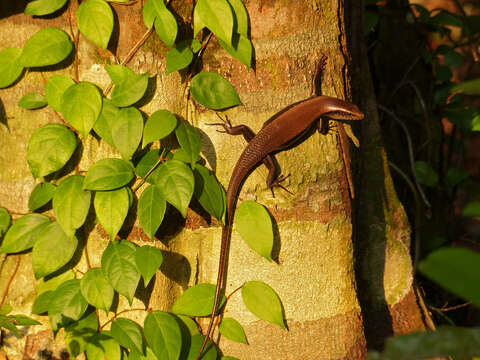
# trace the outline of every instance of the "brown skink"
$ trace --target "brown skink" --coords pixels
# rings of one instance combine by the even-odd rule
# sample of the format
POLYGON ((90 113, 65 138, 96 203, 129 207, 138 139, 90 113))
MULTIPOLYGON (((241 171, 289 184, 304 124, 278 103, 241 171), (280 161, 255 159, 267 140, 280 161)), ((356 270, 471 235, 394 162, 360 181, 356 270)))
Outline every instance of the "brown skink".
POLYGON ((215 297, 213 309, 203 344, 197 357, 199 360, 210 337, 217 311, 219 306, 224 279, 224 271, 227 255, 228 242, 232 229, 236 200, 243 183, 250 173, 262 162, 270 169, 266 184, 270 187, 277 186, 284 178, 276 178, 276 169, 272 155, 288 147, 317 123, 320 132, 319 118, 325 116, 335 120, 361 120, 364 116, 357 106, 336 98, 325 96, 317 96, 295 104, 282 111, 270 119, 264 127, 255 135, 252 130, 243 125, 232 127, 228 121, 217 125, 222 125, 227 133, 235 135, 242 134, 248 143, 238 160, 231 176, 226 195, 226 208, 225 223, 222 229, 221 247, 215 297))

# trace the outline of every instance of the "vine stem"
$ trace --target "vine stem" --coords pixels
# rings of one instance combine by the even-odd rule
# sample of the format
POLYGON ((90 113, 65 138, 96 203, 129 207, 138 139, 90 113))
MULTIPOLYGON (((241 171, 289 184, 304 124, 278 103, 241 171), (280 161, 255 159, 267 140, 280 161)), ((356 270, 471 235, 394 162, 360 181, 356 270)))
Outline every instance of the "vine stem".
POLYGON ((2 307, 3 306, 9 291, 9 289, 17 272, 18 271, 21 260, 21 256, 19 255, 17 255, 17 262, 14 270, 12 274, 9 279, 1 299, 0 302, 0 307, 2 307))
POLYGON ((165 153, 166 150, 164 149, 160 155, 158 160, 141 180, 140 182, 133 187, 132 188, 132 192, 134 193, 146 182, 146 178, 157 168, 159 164, 166 160, 164 157, 165 153))
POLYGON ((117 313, 110 319, 102 325, 100 326, 100 330, 101 330, 107 325, 112 322, 120 315, 124 313, 135 311, 145 311, 149 312, 151 310, 147 308, 134 308, 132 309, 126 309, 121 311, 117 313))
MULTIPOLYGON (((121 61, 120 65, 125 65, 130 62, 134 55, 145 42, 151 34, 153 31, 153 25, 152 28, 148 29, 144 34, 142 37, 133 47, 122 62, 121 61)), ((110 82, 106 89, 104 90, 103 95, 105 96, 109 93, 113 86, 113 82, 110 82)))

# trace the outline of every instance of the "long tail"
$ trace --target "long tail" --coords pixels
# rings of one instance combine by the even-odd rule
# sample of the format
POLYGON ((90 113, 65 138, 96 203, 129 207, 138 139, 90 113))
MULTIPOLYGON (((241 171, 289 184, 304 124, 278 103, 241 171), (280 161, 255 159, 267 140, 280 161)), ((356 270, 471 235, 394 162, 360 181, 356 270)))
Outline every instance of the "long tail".
POLYGON ((210 337, 212 332, 216 314, 218 310, 220 302, 224 270, 225 266, 227 251, 227 247, 229 234, 231 227, 231 223, 229 220, 222 229, 221 250, 220 248, 219 264, 214 302, 213 308, 206 334, 198 355, 197 356, 196 360, 200 359, 207 343, 210 337))

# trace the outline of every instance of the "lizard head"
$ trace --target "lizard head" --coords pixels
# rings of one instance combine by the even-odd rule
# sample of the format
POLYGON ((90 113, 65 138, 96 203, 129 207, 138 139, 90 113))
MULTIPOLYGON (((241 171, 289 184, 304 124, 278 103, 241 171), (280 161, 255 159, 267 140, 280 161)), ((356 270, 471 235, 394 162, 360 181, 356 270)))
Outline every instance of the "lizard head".
POLYGON ((342 100, 337 98, 333 98, 329 97, 327 103, 327 108, 323 116, 326 116, 335 120, 361 120, 364 118, 364 114, 361 112, 357 106, 351 103, 342 100))

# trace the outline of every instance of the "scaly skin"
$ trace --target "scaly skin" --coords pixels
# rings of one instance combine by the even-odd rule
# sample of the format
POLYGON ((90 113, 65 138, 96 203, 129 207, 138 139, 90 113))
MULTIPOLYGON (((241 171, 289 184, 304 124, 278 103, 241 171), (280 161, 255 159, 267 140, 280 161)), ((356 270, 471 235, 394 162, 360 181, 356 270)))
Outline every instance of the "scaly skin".
POLYGON ((213 310, 201 349, 196 359, 199 360, 211 335, 216 314, 219 306, 223 284, 224 271, 227 254, 227 247, 233 223, 236 199, 244 181, 255 167, 263 161, 269 168, 270 172, 267 183, 270 187, 279 184, 275 180, 275 170, 272 166, 272 154, 282 150, 303 134, 324 115, 335 120, 361 120, 365 116, 355 105, 336 98, 325 96, 318 96, 297 103, 271 118, 258 134, 252 137, 253 133, 250 129, 234 131, 237 127, 232 128, 229 123, 222 124, 226 132, 233 134, 243 133, 248 143, 238 160, 231 176, 226 195, 226 209, 225 224, 222 229, 222 234, 219 265, 213 310))

